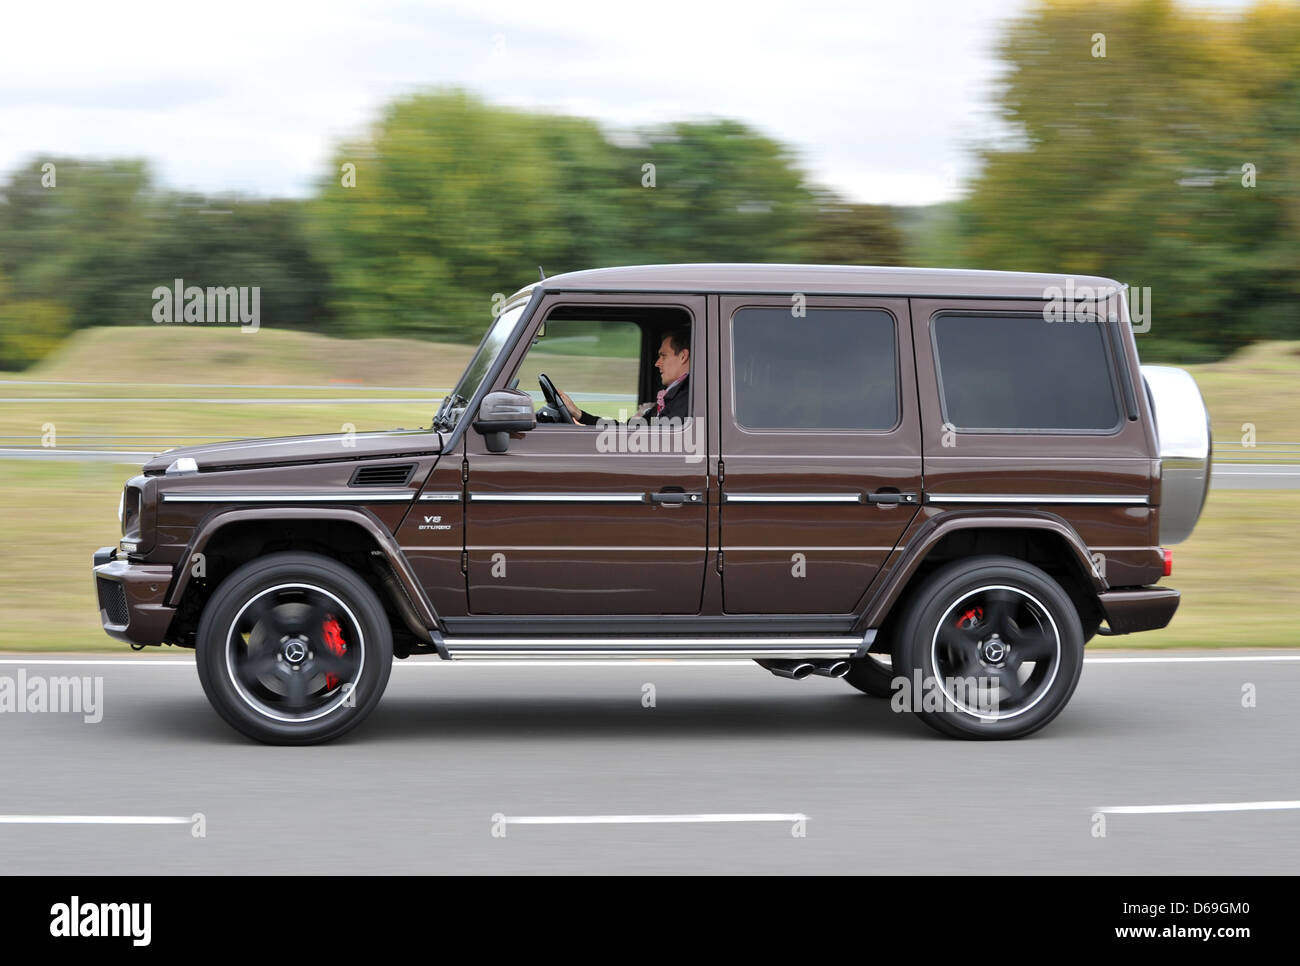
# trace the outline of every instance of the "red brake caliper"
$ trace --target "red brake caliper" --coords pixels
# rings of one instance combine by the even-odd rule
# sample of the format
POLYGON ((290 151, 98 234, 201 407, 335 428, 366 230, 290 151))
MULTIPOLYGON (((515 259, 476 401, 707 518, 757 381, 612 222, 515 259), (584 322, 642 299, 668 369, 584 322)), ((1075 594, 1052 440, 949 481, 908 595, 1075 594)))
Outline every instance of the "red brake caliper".
POLYGON ((969 610, 958 619, 956 626, 960 629, 970 629, 983 620, 983 609, 980 607, 976 607, 969 610))
MULTIPOLYGON (((324 623, 322 628, 325 646, 336 656, 341 657, 346 653, 347 646, 341 635, 341 627, 338 621, 333 615, 329 615, 324 623)), ((331 673, 326 673, 326 690, 331 690, 338 686, 339 682, 338 676, 331 673)))

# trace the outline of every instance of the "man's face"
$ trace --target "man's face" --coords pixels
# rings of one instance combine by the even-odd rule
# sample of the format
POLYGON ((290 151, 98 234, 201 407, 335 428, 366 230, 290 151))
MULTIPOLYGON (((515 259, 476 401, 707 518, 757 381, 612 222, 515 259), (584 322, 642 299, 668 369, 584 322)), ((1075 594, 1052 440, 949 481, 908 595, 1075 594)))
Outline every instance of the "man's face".
POLYGON ((660 372, 663 386, 668 386, 689 373, 690 349, 684 349, 679 353, 674 351, 670 338, 665 337, 662 341, 655 366, 660 372))

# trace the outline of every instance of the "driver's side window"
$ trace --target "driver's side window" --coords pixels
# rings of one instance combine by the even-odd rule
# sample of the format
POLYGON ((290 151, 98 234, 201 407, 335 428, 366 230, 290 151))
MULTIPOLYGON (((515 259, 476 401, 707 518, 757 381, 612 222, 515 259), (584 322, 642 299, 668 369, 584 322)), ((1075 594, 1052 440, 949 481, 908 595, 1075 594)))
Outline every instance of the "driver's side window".
POLYGON ((641 363, 642 333, 639 324, 623 319, 603 318, 593 311, 591 318, 566 319, 547 318, 543 333, 529 349, 515 374, 517 387, 533 396, 536 408, 546 404, 539 377, 545 375, 557 391, 567 394, 578 408, 596 417, 625 418, 636 410, 641 363))

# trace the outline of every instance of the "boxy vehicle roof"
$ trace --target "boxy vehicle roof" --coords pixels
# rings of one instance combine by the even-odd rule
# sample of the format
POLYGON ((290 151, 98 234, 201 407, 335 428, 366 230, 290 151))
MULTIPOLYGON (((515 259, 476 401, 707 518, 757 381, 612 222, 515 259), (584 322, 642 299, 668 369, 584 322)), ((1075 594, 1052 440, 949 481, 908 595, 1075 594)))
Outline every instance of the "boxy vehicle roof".
POLYGON ((871 295, 895 297, 1019 298, 1044 299, 1049 288, 1078 291, 1083 286, 1115 293, 1125 287, 1111 279, 1095 276, 952 269, 781 264, 719 264, 676 264, 599 268, 555 275, 535 284, 548 292, 583 292, 764 293, 788 295, 797 292, 809 295, 871 295))

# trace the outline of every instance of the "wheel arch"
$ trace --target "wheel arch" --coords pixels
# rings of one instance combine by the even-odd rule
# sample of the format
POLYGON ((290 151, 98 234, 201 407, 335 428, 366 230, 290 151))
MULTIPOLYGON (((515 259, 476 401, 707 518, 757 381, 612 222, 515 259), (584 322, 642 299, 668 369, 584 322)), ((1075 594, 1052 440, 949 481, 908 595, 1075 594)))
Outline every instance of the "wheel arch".
POLYGON ((1082 620, 1099 620, 1105 617, 1098 597, 1108 586, 1092 564, 1091 554, 1077 531, 1064 520, 1049 514, 991 515, 947 511, 927 523, 910 539, 897 564, 890 569, 863 612, 854 630, 883 627, 897 611, 899 603, 932 572, 951 560, 986 554, 1009 556, 1038 566, 1059 582, 1078 610, 1082 620))
POLYGON ((197 528, 180 563, 166 602, 175 607, 182 622, 196 624, 204 601, 226 576, 247 560, 278 550, 297 550, 320 553, 343 563, 372 585, 378 596, 392 606, 392 613, 415 637, 430 643, 436 640, 441 623, 402 551, 390 532, 369 512, 356 508, 302 507, 248 507, 222 511, 209 516, 197 528), (387 568, 373 566, 378 559, 387 568))

